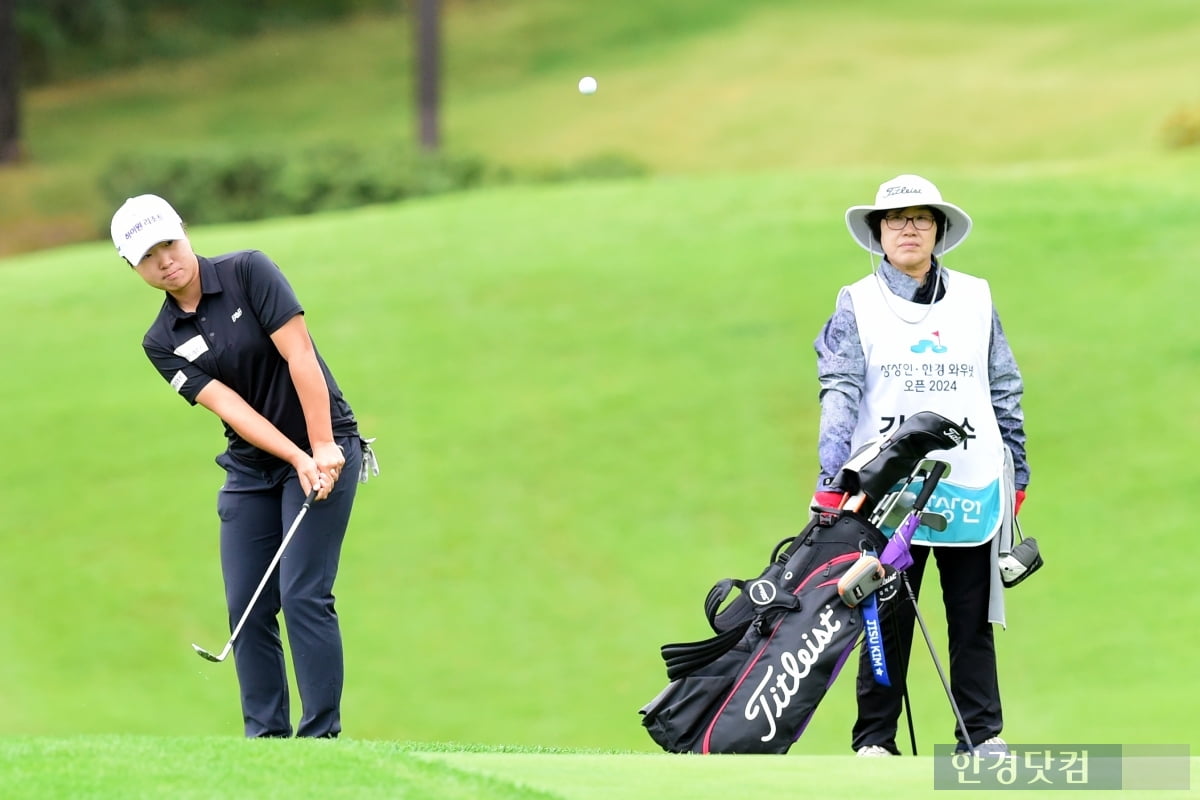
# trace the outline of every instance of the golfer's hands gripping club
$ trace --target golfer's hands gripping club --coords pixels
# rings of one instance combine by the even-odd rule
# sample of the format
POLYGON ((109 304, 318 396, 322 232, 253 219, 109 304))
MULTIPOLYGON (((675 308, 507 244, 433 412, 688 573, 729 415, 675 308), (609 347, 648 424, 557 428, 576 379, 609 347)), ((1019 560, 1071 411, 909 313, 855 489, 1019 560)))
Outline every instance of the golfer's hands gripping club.
POLYGON ((327 499, 341 475, 345 462, 344 454, 339 446, 333 441, 314 445, 312 457, 303 452, 298 456, 294 465, 303 490, 307 494, 316 489, 316 501, 327 499))

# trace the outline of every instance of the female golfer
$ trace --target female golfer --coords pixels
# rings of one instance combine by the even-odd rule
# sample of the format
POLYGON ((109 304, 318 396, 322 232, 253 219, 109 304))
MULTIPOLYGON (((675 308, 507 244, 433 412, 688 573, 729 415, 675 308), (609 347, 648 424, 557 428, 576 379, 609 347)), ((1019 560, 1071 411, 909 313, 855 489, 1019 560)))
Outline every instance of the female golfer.
POLYGON ((283 610, 302 710, 296 736, 336 738, 341 730, 340 705, 343 683, 343 650, 332 590, 359 477, 364 480, 375 465, 367 443, 360 439, 355 417, 309 335, 301 305, 279 268, 262 251, 246 250, 208 258, 195 255, 179 216, 168 202, 156 195, 141 195, 127 200, 112 217, 111 235, 118 252, 148 285, 165 292, 164 302, 142 342, 146 354, 168 384, 187 401, 207 408, 223 421, 228 448, 215 459, 226 472, 216 505, 220 519, 220 555, 231 631, 241 617, 310 489, 317 496, 233 644, 246 737, 289 737, 293 732, 278 615, 283 610))

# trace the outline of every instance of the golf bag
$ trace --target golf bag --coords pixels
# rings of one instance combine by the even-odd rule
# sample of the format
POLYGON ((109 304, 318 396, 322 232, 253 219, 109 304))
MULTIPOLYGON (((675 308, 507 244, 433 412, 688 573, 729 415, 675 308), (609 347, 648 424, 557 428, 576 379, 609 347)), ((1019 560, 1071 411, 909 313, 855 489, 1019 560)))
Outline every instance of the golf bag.
POLYGON ((861 606, 850 606, 839 597, 838 582, 865 553, 881 554, 888 543, 872 515, 896 483, 913 472, 930 451, 950 449, 965 439, 964 429, 931 411, 910 416, 893 435, 854 454, 829 487, 850 496, 840 509, 814 508, 813 517, 801 533, 778 543, 767 566, 755 580, 724 579, 716 584, 705 599, 705 615, 716 636, 700 641, 662 645, 669 684, 640 711, 643 725, 655 741, 669 752, 722 753, 785 753, 798 739, 860 638, 864 626, 861 606), (740 592, 725 604, 735 587, 740 592))

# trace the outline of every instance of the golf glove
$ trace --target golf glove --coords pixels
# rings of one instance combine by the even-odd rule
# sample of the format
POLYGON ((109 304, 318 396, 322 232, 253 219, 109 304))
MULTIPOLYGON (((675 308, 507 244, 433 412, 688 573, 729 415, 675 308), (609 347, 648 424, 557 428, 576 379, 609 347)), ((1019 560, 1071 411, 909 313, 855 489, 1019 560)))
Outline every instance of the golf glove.
POLYGON ((376 457, 370 445, 376 440, 374 437, 369 439, 361 439, 362 447, 362 459, 358 479, 359 483, 367 483, 371 476, 378 476, 380 471, 376 457))

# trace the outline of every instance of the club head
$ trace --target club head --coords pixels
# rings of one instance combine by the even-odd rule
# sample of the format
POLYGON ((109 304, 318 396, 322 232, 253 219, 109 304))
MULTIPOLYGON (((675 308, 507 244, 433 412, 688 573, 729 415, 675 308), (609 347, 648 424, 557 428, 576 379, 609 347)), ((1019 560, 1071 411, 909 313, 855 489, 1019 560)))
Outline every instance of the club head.
POLYGON ((887 507, 887 511, 883 516, 881 524, 886 527, 895 528, 899 526, 912 507, 916 500, 916 494, 910 491, 903 491, 897 495, 893 493, 891 505, 887 507))
POLYGON ((219 663, 223 661, 224 655, 220 657, 214 655, 193 642, 192 646, 195 651, 203 658, 209 661, 219 663))
POLYGON ((928 527, 939 532, 943 531, 947 528, 948 522, 946 516, 940 513, 928 512, 922 512, 920 516, 920 525, 928 527))

